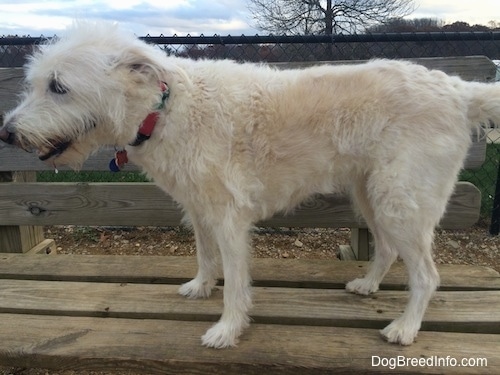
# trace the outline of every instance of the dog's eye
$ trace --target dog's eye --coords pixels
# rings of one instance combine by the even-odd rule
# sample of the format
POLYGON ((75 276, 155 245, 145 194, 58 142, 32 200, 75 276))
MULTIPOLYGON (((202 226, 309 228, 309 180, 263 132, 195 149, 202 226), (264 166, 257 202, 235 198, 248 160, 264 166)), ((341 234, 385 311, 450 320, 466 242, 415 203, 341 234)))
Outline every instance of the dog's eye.
POLYGON ((53 93, 62 95, 68 93, 69 90, 65 87, 59 82, 55 79, 52 79, 49 84, 49 90, 53 93))

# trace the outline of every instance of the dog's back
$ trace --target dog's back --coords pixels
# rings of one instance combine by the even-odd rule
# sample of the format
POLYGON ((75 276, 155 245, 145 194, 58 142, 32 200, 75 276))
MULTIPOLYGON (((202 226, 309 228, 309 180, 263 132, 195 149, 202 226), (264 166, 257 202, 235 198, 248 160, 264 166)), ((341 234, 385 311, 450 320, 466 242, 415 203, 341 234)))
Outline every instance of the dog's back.
MULTIPOLYGON (((200 100, 194 108, 200 121, 197 128, 202 135, 201 143, 213 145, 213 154, 219 153, 220 162, 235 164, 223 178, 226 185, 234 184, 233 190, 241 192, 247 191, 245 202, 251 200, 258 213, 258 219, 271 215, 277 210, 289 210, 312 194, 350 191, 354 184, 383 169, 390 164, 393 169, 397 158, 400 180, 404 180, 402 171, 409 171, 405 183, 414 190, 420 181, 430 179, 432 184, 439 184, 439 180, 453 180, 462 164, 469 144, 470 127, 467 118, 469 99, 461 80, 410 63, 384 60, 377 60, 363 65, 321 66, 300 70, 277 70, 258 65, 208 61, 192 62, 188 74, 194 84, 192 96, 200 100)), ((176 115, 172 113, 170 126, 196 128, 196 120, 184 113, 178 118, 190 124, 175 124, 176 115)), ((445 195, 452 192, 447 181, 445 195)))

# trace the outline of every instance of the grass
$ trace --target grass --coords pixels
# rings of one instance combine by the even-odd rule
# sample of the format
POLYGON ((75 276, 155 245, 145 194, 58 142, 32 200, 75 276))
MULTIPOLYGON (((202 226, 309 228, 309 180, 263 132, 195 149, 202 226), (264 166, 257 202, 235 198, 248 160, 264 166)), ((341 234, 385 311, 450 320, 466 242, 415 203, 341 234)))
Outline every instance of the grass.
POLYGON ((471 182, 480 189, 482 195, 481 210, 481 216, 485 217, 489 217, 492 211, 495 188, 497 180, 498 166, 500 162, 500 143, 491 143, 487 145, 485 162, 479 170, 466 170, 462 171, 458 180, 471 182))
POLYGON ((78 226, 73 229, 72 234, 73 237, 76 242, 89 242, 98 243, 99 241, 99 233, 94 229, 95 228, 78 226))
POLYGON ((56 173, 52 171, 44 171, 37 174, 37 181, 42 182, 146 182, 148 181, 142 173, 138 172, 119 172, 115 173, 111 172, 83 171, 84 172, 62 171, 56 173))

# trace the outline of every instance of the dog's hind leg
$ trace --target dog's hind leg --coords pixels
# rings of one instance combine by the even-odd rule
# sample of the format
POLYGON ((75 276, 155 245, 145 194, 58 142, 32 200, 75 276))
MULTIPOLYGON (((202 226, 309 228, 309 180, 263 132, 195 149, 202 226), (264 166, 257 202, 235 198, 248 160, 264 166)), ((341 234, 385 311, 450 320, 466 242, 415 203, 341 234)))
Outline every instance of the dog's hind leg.
POLYGON ((216 279, 219 262, 219 256, 217 244, 211 228, 209 228, 200 221, 196 215, 190 214, 190 220, 195 233, 196 246, 198 266, 198 271, 196 277, 192 280, 182 285, 179 290, 179 294, 190 298, 208 298, 216 284, 216 279))
MULTIPOLYGON (((433 233, 434 227, 429 227, 420 233, 412 230, 414 236, 410 237, 406 240, 399 240, 399 252, 407 268, 409 275, 409 284, 410 292, 409 301, 404 311, 403 315, 396 319, 380 332, 390 342, 408 345, 412 343, 420 328, 422 320, 429 302, 435 290, 439 284, 439 276, 432 257, 431 252, 433 233)), ((407 223, 407 225, 413 225, 416 223, 407 223)))
POLYGON ((450 184, 447 179, 440 181, 442 189, 436 189, 435 185, 415 185, 414 175, 394 172, 416 170, 413 166, 400 163, 409 160, 403 157, 399 160, 394 158, 393 163, 385 163, 371 174, 367 182, 368 199, 373 211, 373 221, 378 241, 382 240, 385 249, 390 249, 391 253, 386 253, 386 259, 379 253, 375 260, 374 267, 367 276, 365 283, 369 283, 371 277, 374 282, 378 282, 395 257, 396 251, 403 260, 408 270, 410 294, 408 303, 402 315, 380 332, 390 342, 408 345, 412 343, 418 332, 428 304, 439 283, 439 277, 431 255, 434 229, 445 208, 447 193, 453 188, 453 179, 450 184))
POLYGON ((238 338, 244 329, 248 326, 250 321, 248 312, 252 305, 251 292, 250 284, 251 280, 249 269, 249 262, 250 252, 249 237, 250 223, 242 223, 241 220, 226 219, 224 223, 218 223, 215 231, 217 242, 219 246, 223 263, 224 275, 224 309, 220 320, 206 332, 202 339, 203 344, 209 347, 220 348, 236 346, 238 338))
POLYGON ((346 284, 346 289, 348 292, 365 295, 376 292, 380 283, 390 268, 392 264, 397 257, 397 253, 386 240, 386 235, 378 226, 374 217, 374 211, 369 200, 366 185, 366 179, 363 179, 353 186, 352 197, 355 205, 367 224, 373 236, 375 248, 374 259, 373 259, 368 272, 365 277, 356 279, 346 284))

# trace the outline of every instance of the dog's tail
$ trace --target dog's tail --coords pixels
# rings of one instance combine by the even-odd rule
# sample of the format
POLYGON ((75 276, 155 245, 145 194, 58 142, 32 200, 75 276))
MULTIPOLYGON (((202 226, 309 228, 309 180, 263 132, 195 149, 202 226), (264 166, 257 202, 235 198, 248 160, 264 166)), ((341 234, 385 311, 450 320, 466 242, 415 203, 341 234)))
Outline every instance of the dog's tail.
POLYGON ((475 83, 468 83, 466 86, 467 94, 469 97, 469 104, 468 117, 471 127, 477 127, 480 125, 488 128, 491 127, 500 128, 500 83, 493 84, 475 83))

